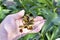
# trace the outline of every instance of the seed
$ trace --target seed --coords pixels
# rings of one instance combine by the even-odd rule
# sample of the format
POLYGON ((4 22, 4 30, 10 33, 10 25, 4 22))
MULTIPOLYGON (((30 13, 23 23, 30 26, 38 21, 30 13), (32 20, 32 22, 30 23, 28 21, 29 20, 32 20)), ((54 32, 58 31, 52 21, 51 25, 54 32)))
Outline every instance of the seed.
POLYGON ((32 30, 33 29, 32 25, 30 25, 26 28, 29 30, 32 30))
POLYGON ((24 17, 23 15, 23 26, 18 27, 21 28, 20 30, 22 33, 23 29, 22 31, 23 28, 27 28, 28 30, 32 30, 33 29, 33 25, 32 27, 34 21, 32 16, 31 18, 29 15, 25 15, 24 17))
POLYGON ((25 26, 26 23, 23 19, 23 23, 25 26))
POLYGON ((24 26, 19 26, 19 28, 24 28, 24 26))
POLYGON ((23 30, 22 29, 19 30, 22 34, 23 30))
POLYGON ((29 21, 33 20, 33 17, 29 17, 29 21))
POLYGON ((25 25, 24 28, 27 28, 27 25, 25 25))
POLYGON ((24 16, 23 20, 26 22, 30 21, 29 20, 29 17, 28 16, 24 16))

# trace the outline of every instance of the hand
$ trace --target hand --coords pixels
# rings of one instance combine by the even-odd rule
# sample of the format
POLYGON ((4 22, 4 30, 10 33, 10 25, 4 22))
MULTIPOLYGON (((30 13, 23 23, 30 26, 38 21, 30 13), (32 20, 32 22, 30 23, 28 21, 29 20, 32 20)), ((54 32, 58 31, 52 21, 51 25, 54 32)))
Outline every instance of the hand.
POLYGON ((25 11, 23 10, 19 12, 18 13, 9 15, 5 18, 1 24, 0 31, 0 40, 16 40, 21 37, 22 37, 27 34, 30 33, 36 33, 40 31, 45 22, 46 21, 42 18, 44 17, 38 16, 35 18, 34 19, 34 24, 35 28, 33 30, 23 29, 23 30, 22 34, 19 30, 19 25, 23 25, 22 20, 23 15, 24 16, 25 11))
POLYGON ((9 15, 5 18, 1 24, 0 31, 0 40, 12 40, 16 37, 20 35, 21 38, 22 35, 26 35, 23 33, 19 33, 18 26, 16 24, 16 20, 19 20, 23 15, 24 17, 24 12, 26 11, 23 10, 15 14, 9 15))

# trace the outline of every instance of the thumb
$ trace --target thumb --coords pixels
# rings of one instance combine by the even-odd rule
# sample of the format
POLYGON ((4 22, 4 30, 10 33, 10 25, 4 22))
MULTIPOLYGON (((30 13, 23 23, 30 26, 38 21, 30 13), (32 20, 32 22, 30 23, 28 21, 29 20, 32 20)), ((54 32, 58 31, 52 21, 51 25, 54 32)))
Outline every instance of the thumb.
POLYGON ((12 16, 14 19, 18 19, 22 17, 22 15, 23 17, 25 12, 26 11, 22 10, 21 11, 15 14, 12 14, 12 16))

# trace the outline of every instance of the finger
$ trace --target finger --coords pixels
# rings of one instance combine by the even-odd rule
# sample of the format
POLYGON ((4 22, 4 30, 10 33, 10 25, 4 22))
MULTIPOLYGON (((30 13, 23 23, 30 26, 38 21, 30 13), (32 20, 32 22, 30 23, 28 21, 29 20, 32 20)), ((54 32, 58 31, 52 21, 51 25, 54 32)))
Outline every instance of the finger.
POLYGON ((35 33, 39 32, 42 28, 45 22, 46 21, 42 21, 41 23, 37 25, 35 29, 30 32, 31 33, 35 33))
POLYGON ((23 10, 21 10, 21 11, 17 13, 12 15, 12 16, 14 19, 18 19, 24 16, 25 11, 23 10))
POLYGON ((34 19, 35 23, 36 21, 40 21, 44 19, 42 18, 44 17, 38 16, 35 18, 34 19))

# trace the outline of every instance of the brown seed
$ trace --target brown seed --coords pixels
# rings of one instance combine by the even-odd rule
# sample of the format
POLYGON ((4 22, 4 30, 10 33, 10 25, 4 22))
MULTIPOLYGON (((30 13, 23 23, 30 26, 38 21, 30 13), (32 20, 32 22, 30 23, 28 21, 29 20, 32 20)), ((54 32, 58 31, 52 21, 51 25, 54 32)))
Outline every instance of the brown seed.
POLYGON ((26 23, 23 19, 23 23, 25 26, 26 23))
POLYGON ((23 30, 22 29, 19 30, 22 34, 23 30))
POLYGON ((21 29, 20 30, 21 32, 24 27, 25 28, 29 29, 27 30, 32 30, 34 28, 32 26, 34 21, 32 16, 31 18, 29 15, 25 15, 24 17, 23 15, 23 26, 18 27, 21 28, 23 28, 21 29))
POLYGON ((19 26, 19 28, 24 28, 24 26, 19 26))
POLYGON ((30 25, 26 28, 29 30, 32 30, 33 29, 32 25, 30 25))
POLYGON ((27 25, 25 25, 24 28, 27 28, 27 25))
POLYGON ((29 21, 33 20, 33 17, 29 17, 29 21))
POLYGON ((29 17, 28 16, 24 16, 23 19, 26 23, 27 22, 29 21, 29 17))

